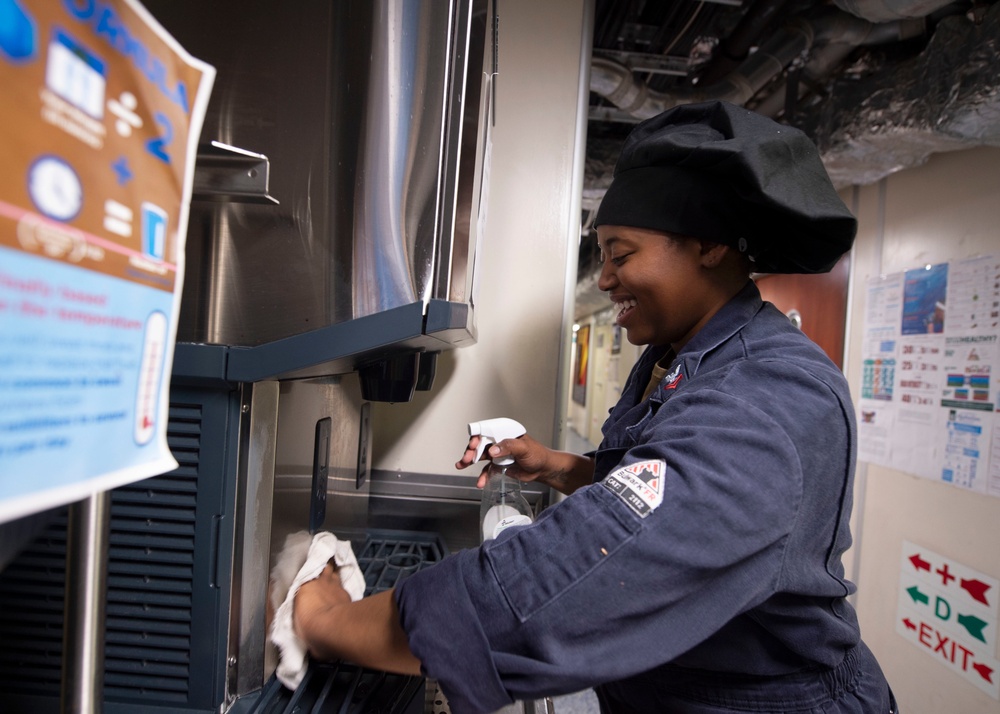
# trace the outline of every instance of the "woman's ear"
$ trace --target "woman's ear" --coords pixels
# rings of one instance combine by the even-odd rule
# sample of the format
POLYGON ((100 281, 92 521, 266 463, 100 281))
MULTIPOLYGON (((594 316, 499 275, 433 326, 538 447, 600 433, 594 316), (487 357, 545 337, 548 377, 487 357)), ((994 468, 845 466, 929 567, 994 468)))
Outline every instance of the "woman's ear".
POLYGON ((707 268, 714 268, 719 266, 731 248, 724 244, 707 241, 701 241, 701 250, 700 252, 702 265, 707 268))

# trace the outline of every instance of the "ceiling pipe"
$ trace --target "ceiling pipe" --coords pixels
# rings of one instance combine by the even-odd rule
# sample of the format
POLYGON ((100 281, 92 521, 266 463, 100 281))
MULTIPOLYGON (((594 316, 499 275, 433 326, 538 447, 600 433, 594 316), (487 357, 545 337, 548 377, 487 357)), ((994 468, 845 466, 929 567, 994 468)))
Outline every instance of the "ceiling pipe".
POLYGON ((594 57, 591 63, 590 89, 637 119, 649 118, 677 105, 702 101, 723 100, 740 105, 744 104, 787 65, 811 46, 813 39, 813 30, 807 23, 797 19, 780 30, 728 76, 704 88, 699 87, 669 92, 659 92, 652 90, 627 67, 602 57, 594 57))
POLYGON ((816 68, 832 69, 850 50, 862 44, 876 44, 913 37, 925 31, 923 20, 903 20, 877 25, 833 8, 825 8, 794 19, 779 30, 730 74, 711 85, 666 92, 653 91, 626 66, 599 56, 592 59, 590 89, 635 118, 640 120, 654 116, 674 106, 701 101, 722 100, 743 106, 796 59, 804 57, 815 46, 837 46, 816 60, 816 68))
MULTIPOLYGON (((815 29, 815 39, 808 60, 802 69, 802 76, 796 94, 796 100, 805 95, 809 84, 820 83, 830 75, 856 47, 883 44, 907 40, 924 35, 927 30, 927 21, 922 18, 911 18, 875 24, 832 8, 822 8, 809 15, 809 20, 815 29)), ((755 107, 756 111, 767 116, 775 117, 784 108, 787 97, 788 86, 787 81, 782 81, 755 107)))
POLYGON ((749 56, 752 49, 756 46, 761 35, 782 12, 790 0, 756 0, 744 14, 737 25, 728 36, 722 39, 710 62, 700 74, 701 82, 709 85, 727 75, 749 56))
POLYGON ((855 16, 874 23, 882 23, 901 19, 925 17, 935 11, 953 3, 955 0, 834 0, 834 5, 855 16))

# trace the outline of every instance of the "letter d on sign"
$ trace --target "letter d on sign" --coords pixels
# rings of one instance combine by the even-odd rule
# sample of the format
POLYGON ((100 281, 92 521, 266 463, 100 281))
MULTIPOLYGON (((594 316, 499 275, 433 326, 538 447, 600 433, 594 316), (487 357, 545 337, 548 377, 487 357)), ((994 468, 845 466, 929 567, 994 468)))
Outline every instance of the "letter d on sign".
POLYGON ((946 621, 950 619, 951 609, 949 603, 939 596, 936 596, 935 601, 935 615, 941 620, 946 621))

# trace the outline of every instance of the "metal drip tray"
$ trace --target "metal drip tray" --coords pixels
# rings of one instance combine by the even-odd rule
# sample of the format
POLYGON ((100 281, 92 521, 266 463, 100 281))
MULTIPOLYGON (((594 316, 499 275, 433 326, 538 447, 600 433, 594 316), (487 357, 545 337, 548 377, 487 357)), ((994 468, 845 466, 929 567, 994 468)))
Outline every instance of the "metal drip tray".
MULTIPOLYGON (((401 714, 422 714, 429 710, 428 687, 437 690, 421 677, 392 674, 365 669, 348 663, 317 663, 313 662, 300 685, 294 692, 284 687, 272 676, 247 714, 401 714)), ((358 564, 364 574, 366 586, 365 594, 369 595, 389 589, 411 575, 442 560, 449 553, 437 534, 403 531, 373 530, 366 533, 363 545, 356 552, 358 564)), ((238 706, 231 710, 234 714, 239 710, 238 706)))

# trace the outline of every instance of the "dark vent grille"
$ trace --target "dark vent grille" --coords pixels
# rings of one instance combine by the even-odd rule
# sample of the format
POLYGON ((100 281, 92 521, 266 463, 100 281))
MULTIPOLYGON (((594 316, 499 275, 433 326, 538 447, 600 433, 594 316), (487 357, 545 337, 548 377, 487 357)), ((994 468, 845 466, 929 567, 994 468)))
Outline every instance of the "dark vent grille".
POLYGON ((64 508, 43 533, 16 558, 0 575, 0 693, 49 696, 60 690, 64 605, 66 533, 67 512, 64 508))
MULTIPOLYGON (((202 454, 202 405, 171 404, 166 439, 180 467, 176 471, 119 488, 112 491, 105 638, 105 701, 180 705, 190 703, 192 678, 206 675, 191 664, 198 641, 194 628, 196 522, 202 454)), ((40 697, 53 706, 32 707, 32 711, 56 711, 60 689, 64 604, 67 509, 0 574, 0 711, 17 710, 24 697, 40 697)))
POLYGON ((110 700, 128 697, 160 702, 186 702, 190 673, 196 513, 202 413, 198 405, 170 405, 167 441, 180 467, 168 474, 117 489, 112 494, 105 660, 105 697, 110 700))

